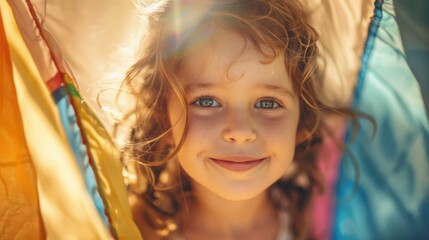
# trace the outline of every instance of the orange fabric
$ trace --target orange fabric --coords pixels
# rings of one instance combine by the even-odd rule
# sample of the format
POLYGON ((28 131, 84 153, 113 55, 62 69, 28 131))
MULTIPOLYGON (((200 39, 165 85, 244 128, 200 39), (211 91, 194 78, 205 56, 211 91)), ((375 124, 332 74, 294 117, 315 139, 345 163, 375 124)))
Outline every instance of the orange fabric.
MULTIPOLYGON (((47 86, 52 74, 64 74, 57 69, 52 57, 56 56, 59 69, 64 63, 58 48, 48 32, 43 29, 46 15, 38 11, 44 8, 45 1, 28 1, 22 0, 10 1, 0 0, 1 9, 5 20, 4 25, 11 55, 13 71, 13 78, 20 114, 27 147, 27 155, 31 155, 33 165, 37 175, 37 183, 41 216, 43 220, 46 238, 51 239, 111 239, 111 235, 99 216, 90 196, 85 188, 84 179, 75 159, 59 116, 58 107, 54 102, 47 86), (40 19, 44 22, 42 28, 35 27, 40 19), (36 10, 36 15, 31 15, 30 9, 36 10)), ((94 163, 99 170, 100 184, 107 199, 113 228, 119 239, 139 239, 139 232, 133 223, 125 189, 122 179, 120 164, 114 151, 110 149, 113 144, 106 144, 109 139, 102 126, 95 123, 93 119, 79 118, 90 126, 84 131, 89 138, 90 148, 94 163)), ((15 230, 11 231, 11 236, 17 234, 15 230)))
MULTIPOLYGON (((24 42, 24 34, 28 40, 33 36, 38 40, 37 33, 25 32, 21 35, 15 20, 23 18, 20 14, 12 13, 11 8, 4 0, 0 0, 2 14, 6 20, 4 25, 13 67, 13 77, 23 130, 27 146, 37 177, 37 186, 40 211, 47 239, 112 239, 99 216, 85 187, 81 172, 79 170, 60 120, 58 109, 50 94, 43 78, 37 68, 35 62, 43 61, 43 59, 33 58, 27 46, 24 42)), ((15 237, 18 233, 11 230, 11 236, 15 237)), ((34 237, 21 238, 17 239, 34 239, 34 237)), ((7 106, 12 104, 6 101, 7 106)), ((17 0, 12 3, 21 2, 17 0)))
POLYGON ((12 65, 3 25, 3 21, 0 13, 0 80, 1 78, 0 87, 0 236, 4 239, 44 239, 45 235, 41 218, 40 213, 35 173, 27 147, 22 126, 22 121, 17 100, 16 92, 13 80, 12 65))

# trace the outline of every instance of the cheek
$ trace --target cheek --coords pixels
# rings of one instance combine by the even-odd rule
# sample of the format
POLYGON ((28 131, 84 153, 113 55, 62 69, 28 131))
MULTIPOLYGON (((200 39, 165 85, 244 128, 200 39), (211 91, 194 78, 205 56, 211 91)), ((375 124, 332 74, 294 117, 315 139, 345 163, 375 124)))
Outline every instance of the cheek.
POLYGON ((297 131, 298 119, 294 117, 284 117, 286 118, 266 120, 259 123, 260 129, 259 133, 262 140, 269 152, 273 153, 280 161, 275 164, 279 171, 286 171, 289 165, 292 161, 294 157, 295 150, 296 144, 296 137, 297 131))
POLYGON ((284 117, 270 119, 266 119, 262 118, 258 121, 259 131, 261 133, 268 136, 272 136, 274 138, 282 139, 291 137, 295 138, 297 132, 298 122, 298 118, 294 116, 282 116, 284 117))
POLYGON ((204 132, 208 133, 217 130, 221 129, 220 128, 223 124, 223 120, 221 116, 213 116, 209 117, 201 116, 197 114, 193 114, 191 110, 188 115, 188 126, 189 134, 194 133, 204 132))
POLYGON ((197 151, 204 149, 208 146, 212 146, 217 143, 220 139, 219 137, 221 132, 220 128, 219 120, 216 118, 207 118, 199 116, 189 113, 188 116, 187 127, 187 131, 185 141, 182 147, 182 152, 197 151))

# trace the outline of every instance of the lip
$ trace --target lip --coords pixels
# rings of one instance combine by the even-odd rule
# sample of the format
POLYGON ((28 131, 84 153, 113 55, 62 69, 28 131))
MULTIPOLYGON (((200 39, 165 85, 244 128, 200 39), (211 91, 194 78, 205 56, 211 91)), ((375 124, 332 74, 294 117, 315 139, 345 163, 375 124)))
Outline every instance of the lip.
POLYGON ((228 157, 219 159, 217 158, 210 158, 213 162, 222 167, 229 170, 238 172, 242 172, 247 171, 255 167, 268 158, 261 158, 243 157, 239 156, 239 157, 234 156, 232 157, 228 157))

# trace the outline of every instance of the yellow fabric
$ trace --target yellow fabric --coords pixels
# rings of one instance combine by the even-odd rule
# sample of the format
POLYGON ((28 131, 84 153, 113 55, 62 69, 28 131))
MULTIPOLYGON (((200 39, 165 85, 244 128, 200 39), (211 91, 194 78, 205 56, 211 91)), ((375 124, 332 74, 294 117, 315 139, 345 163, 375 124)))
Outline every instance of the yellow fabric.
POLYGON ((326 96, 326 100, 332 104, 339 106, 350 106, 353 96, 359 70, 365 42, 368 32, 370 22, 374 12, 374 1, 360 0, 347 1, 329 0, 301 0, 306 10, 309 14, 311 24, 319 34, 320 38, 319 44, 320 52, 318 61, 321 69, 324 73, 322 86, 326 96))
MULTIPOLYGON (((62 128, 56 107, 32 60, 31 56, 15 24, 9 7, 4 0, 0 0, 3 18, 9 20, 5 22, 6 36, 10 45, 14 68, 13 75, 18 99, 18 103, 22 118, 26 143, 36 171, 41 213, 48 239, 111 239, 110 234, 103 224, 85 188, 83 181, 62 128)), ((18 239, 33 239, 41 233, 34 231, 31 237, 18 239)), ((17 232, 12 228, 7 227, 13 237, 17 232)), ((7 103, 10 108, 14 108, 12 104, 7 103)), ((13 144, 19 146, 19 142, 13 144)))
POLYGON ((136 58, 140 41, 144 31, 145 22, 139 17, 138 8, 133 0, 95 0, 88 1, 66 0, 55 1, 49 0, 8 0, 16 16, 20 16, 17 22, 20 29, 33 36, 35 24, 28 21, 27 16, 27 4, 31 5, 34 9, 44 32, 46 43, 38 37, 26 43, 34 57, 43 61, 37 61, 37 66, 44 80, 50 79, 44 76, 53 76, 51 72, 53 64, 47 61, 50 56, 40 50, 49 45, 62 71, 70 75, 75 82, 80 93, 92 110, 107 128, 111 130, 112 117, 117 117, 117 108, 111 96, 118 92, 112 89, 118 89, 126 71, 136 58), (99 107, 97 99, 101 91, 100 99, 103 109, 99 107), (101 92, 104 88, 109 90, 101 92))
POLYGON ((40 218, 35 174, 25 140, 21 120, 13 78, 12 65, 3 25, 2 14, 0 13, 0 84, 0 233, 1 239, 44 239, 44 233, 43 224, 40 218))
MULTIPOLYGON (((47 81, 53 77, 58 71, 57 67, 54 63, 48 47, 47 44, 41 36, 37 29, 35 22, 32 17, 29 10, 27 0, 1 0, 4 2, 9 4, 13 12, 13 16, 19 16, 15 18, 16 24, 18 27, 22 37, 31 55, 35 59, 34 63, 40 75, 42 80, 47 81)), ((39 19, 39 21, 43 21, 46 16, 46 11, 40 11, 36 13, 36 14, 39 19)), ((33 3, 40 8, 46 10, 46 8, 42 5, 44 1, 38 0, 33 3)))
MULTIPOLYGON (((111 237, 98 215, 84 185, 82 176, 77 167, 60 122, 56 106, 46 88, 44 82, 48 81, 47 77, 52 77, 54 72, 52 71, 53 61, 45 56, 50 56, 46 43, 40 42, 40 33, 28 19, 28 13, 23 1, 12 1, 15 13, 19 13, 20 29, 26 36, 23 40, 15 26, 10 26, 7 34, 15 63, 15 79, 25 132, 25 136, 37 171, 41 210, 46 229, 47 238, 56 239, 107 239, 111 237), (37 44, 31 41, 32 37, 39 40, 37 44), (36 62, 31 61, 31 53, 36 62), (41 78, 40 72, 44 73, 41 78)), ((86 104, 82 103, 81 99, 75 96, 73 100, 80 117, 79 121, 84 129, 86 139, 99 185, 100 193, 105 200, 106 210, 110 216, 110 221, 116 236, 120 239, 140 239, 140 234, 133 222, 124 184, 122 179, 118 153, 106 131, 86 104)), ((10 21, 10 25, 14 25, 10 10, 6 3, 2 0, 2 10, 10 21)), ((69 84, 73 84, 71 79, 66 76, 69 84)), ((23 142, 25 147, 25 141, 21 132, 23 142)), ((56 58, 61 59, 60 53, 56 58)))
MULTIPOLYGON (((85 101, 82 101, 81 97, 76 94, 72 94, 72 100, 78 115, 81 127, 85 130, 84 136, 89 148, 91 158, 95 167, 99 191, 104 201, 106 209, 110 218, 110 222, 116 234, 119 239, 141 239, 140 234, 133 220, 127 197, 127 195, 122 175, 122 167, 119 161, 119 156, 117 148, 114 145, 109 135, 101 123, 96 117, 85 101)), ((73 82, 67 74, 65 77, 66 83, 72 86, 73 82)), ((71 86, 71 92, 76 89, 71 86)))

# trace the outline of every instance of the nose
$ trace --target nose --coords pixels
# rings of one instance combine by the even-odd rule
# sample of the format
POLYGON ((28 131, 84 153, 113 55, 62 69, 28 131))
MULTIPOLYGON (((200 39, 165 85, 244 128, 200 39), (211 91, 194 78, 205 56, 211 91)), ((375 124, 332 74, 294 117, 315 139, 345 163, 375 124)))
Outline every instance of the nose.
POLYGON ((247 113, 243 111, 235 111, 232 113, 228 113, 227 119, 227 123, 223 132, 223 137, 225 141, 232 143, 249 143, 255 141, 257 137, 257 134, 252 123, 252 119, 251 114, 247 113))

